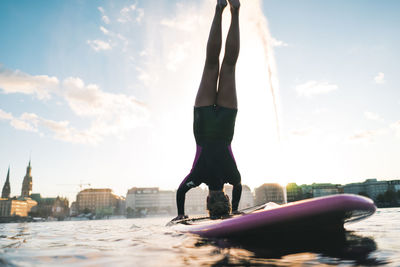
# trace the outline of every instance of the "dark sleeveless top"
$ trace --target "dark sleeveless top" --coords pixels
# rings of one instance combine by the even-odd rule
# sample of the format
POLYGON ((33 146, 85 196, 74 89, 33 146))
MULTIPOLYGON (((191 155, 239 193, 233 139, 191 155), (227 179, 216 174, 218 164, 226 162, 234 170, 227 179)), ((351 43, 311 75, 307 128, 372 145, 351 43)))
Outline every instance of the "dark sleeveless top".
POLYGON ((237 109, 228 108, 212 105, 214 106, 194 107, 194 118, 193 129, 197 147, 195 159, 191 171, 182 183, 189 182, 194 187, 203 183, 207 184, 210 190, 222 190, 224 184, 229 183, 233 185, 237 184, 241 182, 240 174, 237 168, 231 147, 231 143, 234 133, 235 122, 237 113, 237 109))

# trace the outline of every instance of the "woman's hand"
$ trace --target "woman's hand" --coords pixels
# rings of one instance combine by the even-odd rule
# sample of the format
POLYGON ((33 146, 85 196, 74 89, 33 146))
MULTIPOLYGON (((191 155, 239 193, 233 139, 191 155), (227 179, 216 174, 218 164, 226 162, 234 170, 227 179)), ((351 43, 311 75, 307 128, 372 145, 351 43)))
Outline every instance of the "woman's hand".
POLYGON ((173 219, 172 220, 172 221, 176 221, 186 219, 189 217, 186 215, 179 215, 173 219))
POLYGON ((188 216, 184 215, 179 215, 166 224, 166 226, 172 226, 179 222, 180 221, 188 218, 188 216))
POLYGON ((232 211, 232 215, 242 215, 246 213, 236 210, 234 211, 232 211))

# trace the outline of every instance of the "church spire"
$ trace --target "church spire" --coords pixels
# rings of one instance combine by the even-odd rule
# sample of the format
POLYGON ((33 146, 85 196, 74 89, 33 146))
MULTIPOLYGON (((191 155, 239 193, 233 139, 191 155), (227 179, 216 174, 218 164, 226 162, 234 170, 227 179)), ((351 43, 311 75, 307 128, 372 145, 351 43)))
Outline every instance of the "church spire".
POLYGON ((21 192, 21 196, 22 198, 26 197, 30 197, 30 196, 32 189, 32 183, 31 168, 32 170, 31 164, 31 160, 29 160, 29 163, 26 172, 26 174, 23 180, 21 192))
POLYGON ((2 198, 9 198, 10 196, 10 186, 9 177, 10 171, 10 167, 9 165, 7 176, 6 181, 3 187, 2 194, 2 198))

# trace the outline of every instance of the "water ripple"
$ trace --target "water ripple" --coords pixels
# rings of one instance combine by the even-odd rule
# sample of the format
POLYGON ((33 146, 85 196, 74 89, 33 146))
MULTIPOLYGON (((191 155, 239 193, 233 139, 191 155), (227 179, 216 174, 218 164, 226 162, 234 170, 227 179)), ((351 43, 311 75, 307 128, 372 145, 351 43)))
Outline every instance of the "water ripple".
POLYGON ((325 243, 319 241, 283 243, 276 239, 266 237, 259 242, 247 242, 231 240, 217 240, 203 239, 193 235, 179 233, 163 225, 171 218, 158 218, 111 220, 22 223, 0 224, 0 266, 52 266, 61 264, 71 266, 103 266, 107 265, 130 266, 289 266, 302 266, 312 265, 321 266, 330 266, 334 265, 347 266, 364 265, 375 266, 379 265, 392 266, 400 266, 400 228, 398 224, 392 223, 400 221, 400 209, 381 209, 372 217, 364 221, 348 225, 345 236, 332 239, 325 239, 325 243))

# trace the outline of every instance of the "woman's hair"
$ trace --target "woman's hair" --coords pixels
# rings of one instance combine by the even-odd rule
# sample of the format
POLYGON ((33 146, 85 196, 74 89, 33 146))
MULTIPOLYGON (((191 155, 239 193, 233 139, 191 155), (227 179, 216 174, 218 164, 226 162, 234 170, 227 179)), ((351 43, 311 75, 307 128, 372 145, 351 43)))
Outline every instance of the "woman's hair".
POLYGON ((229 215, 231 211, 231 205, 229 199, 229 197, 223 192, 225 191, 218 191, 210 190, 207 199, 207 208, 209 212, 209 214, 212 219, 219 218, 229 215))

